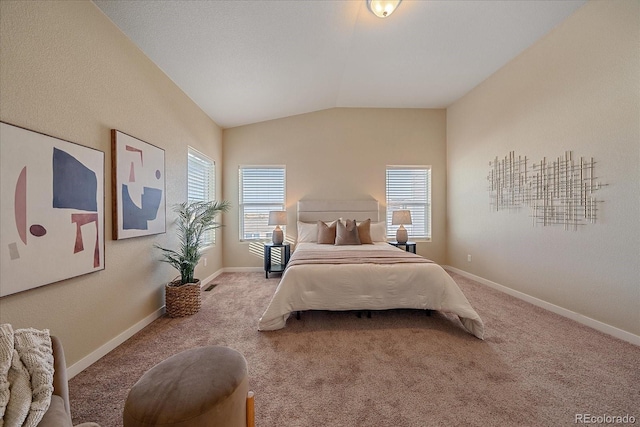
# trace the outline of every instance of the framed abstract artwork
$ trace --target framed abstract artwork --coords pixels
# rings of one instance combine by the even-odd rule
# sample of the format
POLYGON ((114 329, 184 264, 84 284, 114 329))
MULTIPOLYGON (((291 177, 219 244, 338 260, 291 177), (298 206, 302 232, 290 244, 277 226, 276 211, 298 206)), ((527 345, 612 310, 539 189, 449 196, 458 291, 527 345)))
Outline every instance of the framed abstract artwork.
POLYGON ((105 265, 104 214, 104 152, 6 123, 0 123, 0 297, 104 269, 105 265))
POLYGON ((112 128, 112 152, 113 238, 115 240, 164 233, 166 229, 165 163, 164 150, 112 128))

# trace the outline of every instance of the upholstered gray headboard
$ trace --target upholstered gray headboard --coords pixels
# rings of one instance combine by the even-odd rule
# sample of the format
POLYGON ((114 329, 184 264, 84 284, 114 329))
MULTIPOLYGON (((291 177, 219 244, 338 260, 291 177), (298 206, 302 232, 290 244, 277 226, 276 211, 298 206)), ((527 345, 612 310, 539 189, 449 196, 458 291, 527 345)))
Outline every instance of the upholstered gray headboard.
POLYGON ((379 222, 379 203, 375 200, 357 200, 353 201, 345 200, 300 200, 297 204, 297 211, 298 221, 304 222, 331 221, 341 218, 359 221, 363 221, 370 218, 372 222, 379 222))

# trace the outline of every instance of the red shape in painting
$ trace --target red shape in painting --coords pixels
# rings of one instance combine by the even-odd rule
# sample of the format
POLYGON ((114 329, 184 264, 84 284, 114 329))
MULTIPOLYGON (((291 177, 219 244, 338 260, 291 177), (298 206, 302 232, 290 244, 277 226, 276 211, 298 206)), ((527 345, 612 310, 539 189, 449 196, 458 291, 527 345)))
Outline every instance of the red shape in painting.
POLYGON ((141 164, 143 165, 143 154, 142 150, 128 145, 125 146, 126 151, 135 152, 139 153, 140 155, 141 164))
POLYGON ((98 222, 98 213, 84 213, 82 214, 71 214, 71 222, 76 224, 76 238, 75 242, 74 253, 80 252, 84 250, 82 235, 81 226, 94 222, 96 227, 96 242, 94 252, 94 268, 99 267, 100 265, 99 239, 98 222))
MULTIPOLYGON (((130 152, 139 153, 140 155, 140 159, 142 167, 143 165, 143 154, 142 150, 128 145, 125 145, 125 150, 130 152)), ((131 164, 129 176, 129 182, 135 182, 135 173, 134 164, 132 161, 131 164)))
POLYGON ((19 236, 24 244, 27 244, 27 220, 26 216, 27 204, 26 194, 27 186, 27 177, 26 175, 27 169, 25 165, 20 173, 16 184, 14 210, 16 226, 19 236))
POLYGON ((47 232, 46 228, 41 225, 37 224, 33 224, 29 229, 31 234, 36 237, 40 237, 44 236, 47 232))

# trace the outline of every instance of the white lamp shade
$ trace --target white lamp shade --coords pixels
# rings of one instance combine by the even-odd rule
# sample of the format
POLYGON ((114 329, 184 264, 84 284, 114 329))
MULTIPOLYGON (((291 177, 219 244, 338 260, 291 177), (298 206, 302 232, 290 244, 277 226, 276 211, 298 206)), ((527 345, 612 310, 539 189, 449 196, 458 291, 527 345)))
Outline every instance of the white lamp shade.
POLYGON ((397 210, 392 212, 392 225, 408 225, 412 224, 411 216, 411 212, 408 210, 397 210))
POLYGON ((286 211, 270 211, 269 214, 269 218, 268 225, 286 225, 287 223, 287 218, 286 211))

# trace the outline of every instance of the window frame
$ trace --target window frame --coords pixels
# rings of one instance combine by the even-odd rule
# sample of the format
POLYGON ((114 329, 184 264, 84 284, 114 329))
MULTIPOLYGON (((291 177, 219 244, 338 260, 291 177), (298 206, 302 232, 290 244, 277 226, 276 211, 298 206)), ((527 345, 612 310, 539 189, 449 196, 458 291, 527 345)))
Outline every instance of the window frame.
POLYGON ((387 165, 385 169, 385 181, 386 215, 387 238, 391 239, 395 239, 396 232, 399 226, 392 225, 392 211, 400 209, 407 209, 411 211, 413 225, 405 225, 410 241, 432 241, 432 165, 387 165), (414 202, 407 200, 403 202, 390 200, 390 171, 404 171, 425 171, 425 176, 426 186, 424 194, 424 201, 419 200, 414 202), (424 233, 416 232, 416 220, 420 220, 424 216, 423 223, 424 233), (424 208, 424 215, 419 213, 424 208))
MULTIPOLYGON (((239 219, 238 236, 240 242, 262 242, 270 240, 272 231, 275 226, 267 226, 268 230, 266 228, 263 236, 259 230, 257 237, 245 237, 247 234, 245 228, 245 208, 249 206, 257 208, 263 205, 266 209, 258 214, 263 215, 267 223, 269 211, 276 210, 286 210, 286 165, 239 165, 238 170, 238 190, 239 198, 238 209, 239 219), (244 198, 245 189, 244 186, 245 180, 243 174, 243 170, 259 170, 264 169, 282 170, 282 187, 281 192, 277 189, 278 197, 280 194, 283 199, 279 200, 249 203, 245 203, 244 198)), ((286 237, 286 226, 282 226, 283 231, 286 237)))
MULTIPOLYGON (((206 201, 208 202, 216 200, 216 165, 214 160, 205 154, 188 145, 187 168, 187 199, 189 203, 196 201, 206 201), (203 185, 197 188, 192 188, 196 183, 192 178, 192 165, 197 162, 205 166, 201 169, 208 169, 201 175, 209 174, 208 185, 203 185), (193 197, 195 192, 201 192, 204 197, 193 197)), ((203 248, 215 246, 216 242, 216 228, 203 234, 203 248)), ((197 174, 194 171, 193 175, 197 174)))

